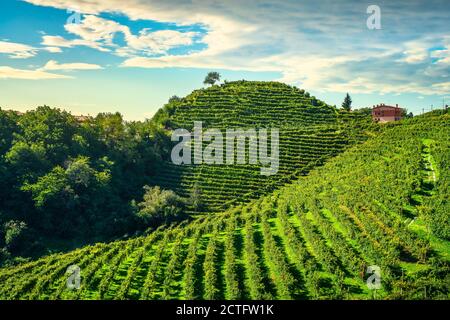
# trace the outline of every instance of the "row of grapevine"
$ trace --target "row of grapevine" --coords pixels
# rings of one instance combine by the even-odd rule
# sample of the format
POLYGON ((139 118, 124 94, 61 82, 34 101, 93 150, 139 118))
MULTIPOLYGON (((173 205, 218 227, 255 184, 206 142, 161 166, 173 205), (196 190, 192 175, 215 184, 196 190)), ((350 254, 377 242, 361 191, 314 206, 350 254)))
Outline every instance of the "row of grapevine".
POLYGON ((242 299, 244 295, 238 274, 239 270, 237 251, 236 244, 236 230, 238 225, 237 220, 233 215, 229 220, 227 226, 226 230, 225 251, 225 262, 224 260, 225 268, 226 296, 224 297, 228 300, 237 300, 242 299))

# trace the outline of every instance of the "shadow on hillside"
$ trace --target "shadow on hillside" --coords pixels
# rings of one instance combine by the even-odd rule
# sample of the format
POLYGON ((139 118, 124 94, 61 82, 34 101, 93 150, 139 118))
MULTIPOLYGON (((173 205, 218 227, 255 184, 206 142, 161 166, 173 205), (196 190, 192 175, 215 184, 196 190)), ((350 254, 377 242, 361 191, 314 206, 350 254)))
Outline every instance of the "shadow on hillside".
MULTIPOLYGON (((203 265, 205 258, 205 252, 200 253, 199 254, 197 250, 197 257, 194 268, 195 277, 194 280, 195 281, 194 286, 194 296, 198 299, 203 299, 204 291, 204 285, 202 279, 203 281, 204 276, 203 265)), ((208 238, 206 238, 202 237, 199 241, 200 247, 205 248, 208 241, 208 238)), ((196 249, 199 250, 199 248, 196 249)))
POLYGON ((215 263, 217 267, 216 269, 217 271, 217 281, 216 285, 218 290, 217 296, 217 300, 221 300, 225 299, 225 292, 226 288, 225 281, 223 274, 220 267, 225 265, 224 248, 224 243, 220 241, 216 241, 216 259, 215 263))
POLYGON ((258 229, 253 228, 254 238, 256 249, 256 254, 258 255, 260 264, 260 268, 262 272, 262 278, 264 279, 265 291, 267 292, 275 298, 276 296, 277 298, 277 293, 275 285, 272 280, 269 276, 269 272, 268 267, 263 261, 265 261, 262 250, 263 244, 263 237, 261 231, 258 229))
MULTIPOLYGON (((285 259, 289 269, 289 271, 293 276, 295 280, 294 287, 292 288, 293 294, 293 298, 296 299, 306 299, 309 297, 307 296, 306 283, 304 277, 300 271, 296 268, 294 264, 291 263, 285 259)), ((285 252, 282 239, 278 236, 274 234, 274 239, 278 248, 280 248, 282 252, 285 252)), ((271 225, 274 223, 270 223, 271 225)))
MULTIPOLYGON (((245 290, 245 268, 243 264, 237 261, 236 262, 236 273, 239 286, 239 289, 241 293, 240 299, 250 299, 249 293, 245 290)), ((234 234, 235 256, 242 259, 243 253, 243 236, 239 228, 234 234)))

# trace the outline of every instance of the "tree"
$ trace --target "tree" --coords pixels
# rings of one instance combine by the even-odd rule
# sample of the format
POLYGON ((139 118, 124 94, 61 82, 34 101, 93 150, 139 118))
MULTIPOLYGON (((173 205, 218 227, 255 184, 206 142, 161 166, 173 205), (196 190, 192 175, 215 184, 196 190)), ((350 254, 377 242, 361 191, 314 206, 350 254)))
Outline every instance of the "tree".
POLYGON ((401 114, 403 118, 411 118, 413 117, 413 113, 411 112, 407 112, 409 111, 405 108, 402 108, 401 110, 401 114))
POLYGON ((20 250, 24 243, 24 239, 26 235, 27 225, 22 221, 12 220, 4 224, 5 238, 5 243, 10 252, 14 253, 20 251, 20 250))
POLYGON ((126 130, 122 115, 117 112, 115 113, 100 113, 96 116, 94 120, 96 129, 97 129, 100 136, 106 143, 107 147, 116 148, 126 139, 126 130))
POLYGON ((343 103, 342 104, 342 108, 347 111, 351 111, 352 100, 349 94, 347 93, 343 103))
POLYGON ((180 197, 170 190, 164 190, 157 186, 154 187, 144 186, 145 193, 143 197, 143 202, 139 203, 138 206, 139 210, 136 215, 141 220, 148 226, 154 226, 181 220, 184 218, 184 210, 186 206, 186 200, 180 197))
POLYGON ((181 98, 175 95, 173 95, 173 96, 169 98, 168 102, 170 103, 174 103, 179 102, 182 100, 181 98))
POLYGON ((42 143, 27 143, 22 141, 18 141, 13 145, 5 155, 4 158, 8 167, 9 172, 14 175, 16 182, 21 183, 25 180, 33 180, 51 168, 51 164, 46 154, 47 150, 42 143))
POLYGON ((372 108, 366 107, 362 108, 360 108, 355 110, 355 112, 360 113, 366 115, 371 115, 372 113, 372 108))
POLYGON ((30 192, 40 217, 35 223, 44 230, 55 235, 64 237, 76 235, 86 236, 86 233, 91 232, 95 223, 102 221, 102 215, 111 215, 107 208, 109 203, 108 198, 111 194, 108 184, 111 178, 109 170, 98 171, 91 167, 88 157, 81 157, 68 161, 67 169, 57 166, 44 176, 39 177, 35 183, 25 183, 21 190, 30 192))
POLYGON ((14 114, 11 112, 4 111, 0 109, 0 156, 5 154, 11 146, 13 139, 14 133, 16 133, 20 130, 14 118, 14 114))
POLYGON ((57 109, 53 109, 47 106, 42 106, 34 110, 26 113, 18 118, 18 123, 20 130, 20 135, 16 135, 15 140, 27 143, 28 145, 35 144, 44 147, 46 156, 52 163, 61 163, 71 152, 70 147, 72 143, 72 138, 77 129, 77 123, 74 117, 68 113, 57 109))
POLYGON ((220 81, 220 77, 221 77, 219 73, 217 72, 209 72, 205 78, 204 82, 202 82, 206 85, 214 85, 215 83, 220 81))

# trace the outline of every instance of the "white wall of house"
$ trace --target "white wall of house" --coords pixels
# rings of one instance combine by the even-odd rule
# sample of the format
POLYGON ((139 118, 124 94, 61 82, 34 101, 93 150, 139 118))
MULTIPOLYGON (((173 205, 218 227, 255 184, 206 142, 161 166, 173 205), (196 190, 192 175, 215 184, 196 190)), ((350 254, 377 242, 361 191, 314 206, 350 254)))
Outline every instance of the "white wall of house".
POLYGON ((379 122, 382 123, 394 121, 396 121, 396 117, 394 116, 379 116, 381 117, 377 117, 379 118, 379 122))

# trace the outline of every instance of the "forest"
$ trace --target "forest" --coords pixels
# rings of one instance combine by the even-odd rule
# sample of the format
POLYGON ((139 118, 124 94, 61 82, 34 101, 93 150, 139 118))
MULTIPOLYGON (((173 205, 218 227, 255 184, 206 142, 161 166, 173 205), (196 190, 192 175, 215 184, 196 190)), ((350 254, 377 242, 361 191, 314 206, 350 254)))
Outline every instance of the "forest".
POLYGON ((0 201, 0 236, 1 258, 2 262, 11 261, 10 257, 35 257, 56 250, 67 250, 91 242, 111 240, 150 227, 153 222, 144 223, 139 217, 139 204, 143 199, 144 189, 161 164, 170 147, 170 137, 150 122, 125 122, 120 114, 100 114, 81 122, 74 116, 58 109, 43 106, 23 114, 0 110, 0 177, 1 182, 0 201))

